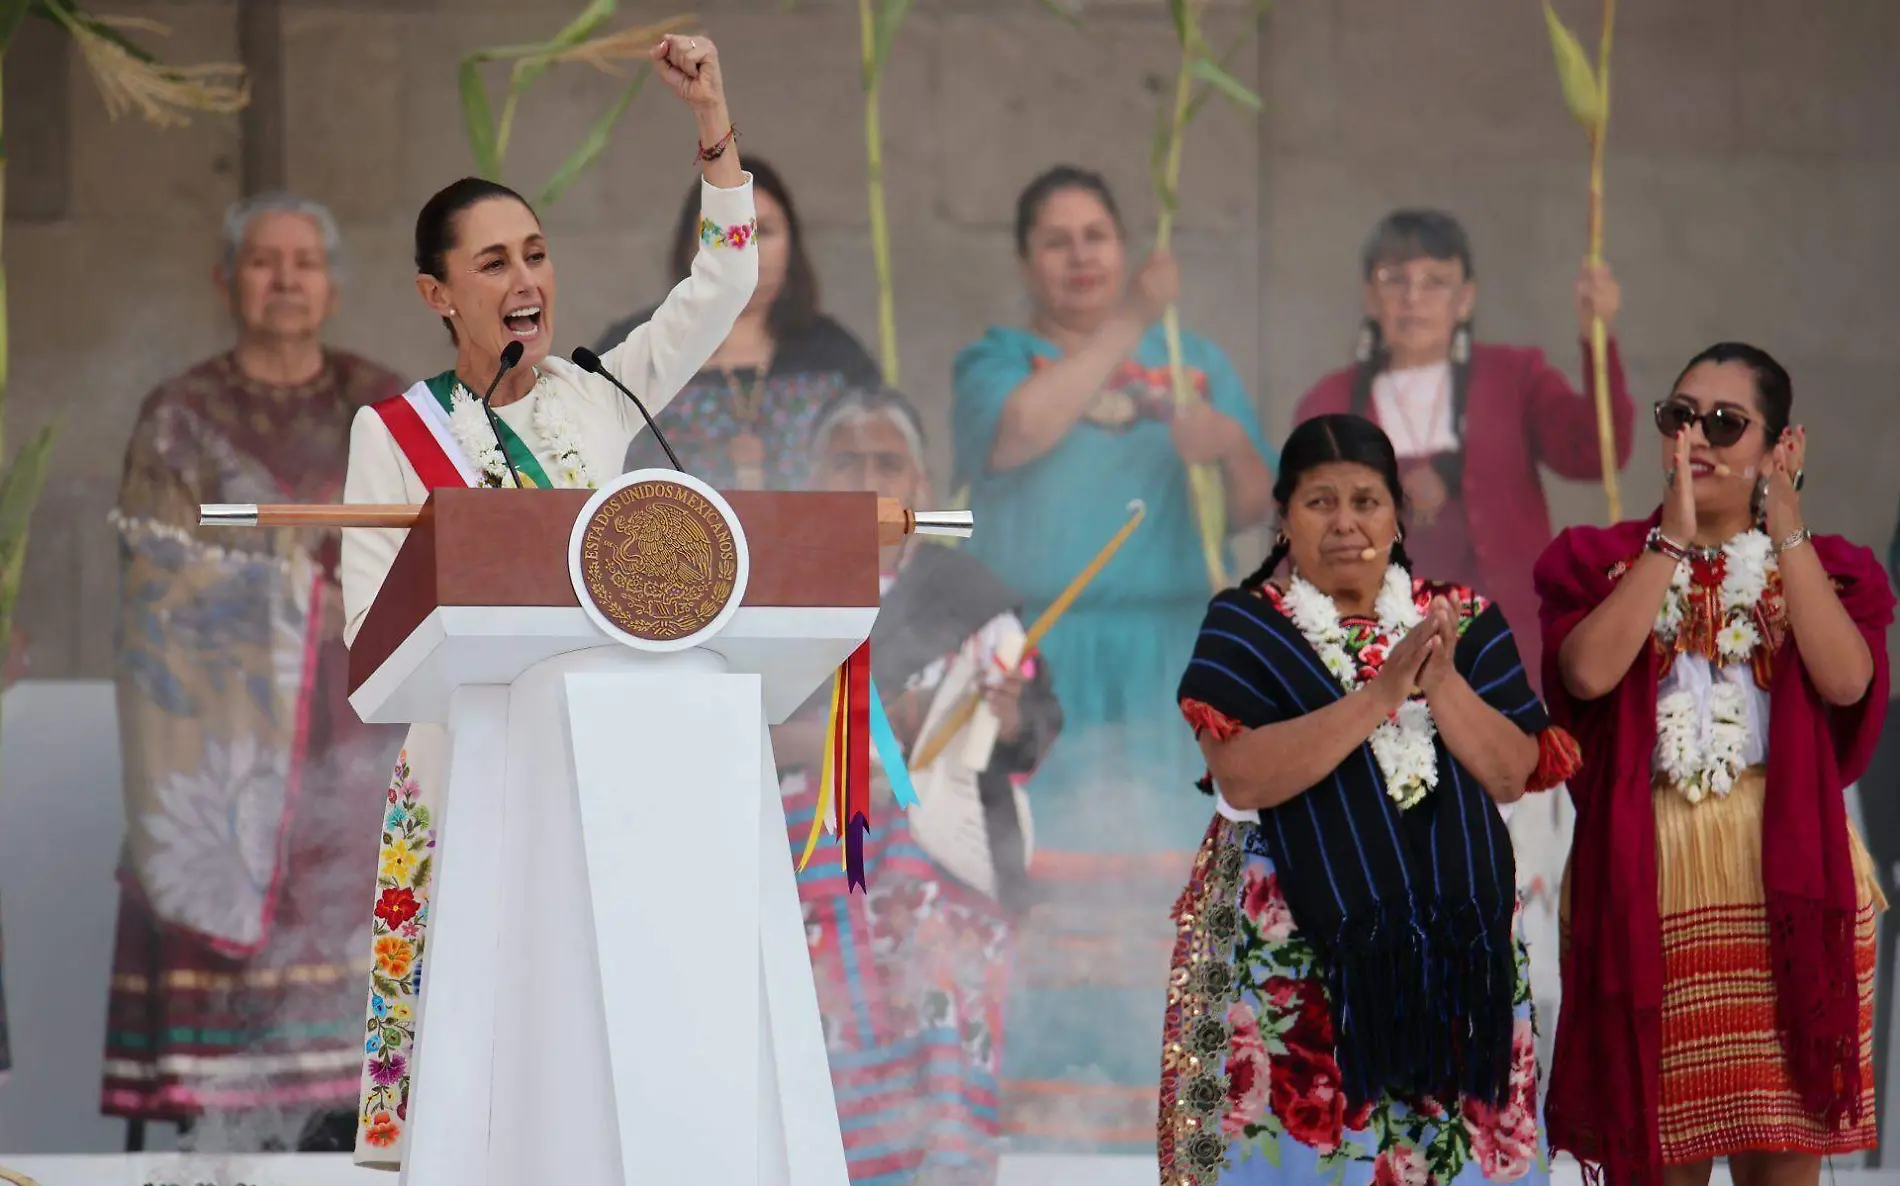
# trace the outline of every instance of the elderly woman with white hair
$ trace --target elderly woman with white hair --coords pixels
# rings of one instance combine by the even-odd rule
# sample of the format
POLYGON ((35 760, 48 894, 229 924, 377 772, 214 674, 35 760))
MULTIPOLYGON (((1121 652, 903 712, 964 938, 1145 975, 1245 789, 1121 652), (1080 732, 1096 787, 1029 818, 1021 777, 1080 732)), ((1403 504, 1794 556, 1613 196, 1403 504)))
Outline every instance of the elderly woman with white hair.
POLYGON ((235 346, 159 385, 143 402, 127 453, 115 521, 121 544, 121 612, 116 671, 128 827, 106 1041, 102 1111, 129 1119, 129 1144, 139 1147, 145 1120, 175 1122, 200 1148, 349 1147, 363 1046, 360 987, 365 948, 361 907, 373 891, 377 837, 364 831, 400 737, 361 725, 348 705, 336 531, 201 534, 197 524, 200 503, 336 500, 342 492, 353 412, 402 389, 393 372, 323 344, 322 328, 338 306, 341 244, 333 217, 317 202, 275 192, 240 201, 228 210, 215 284, 234 321, 235 346))
MULTIPOLYGON (((1003 1013, 1014 958, 1013 919, 1022 907, 1032 835, 1025 784, 1063 724, 1047 670, 1035 655, 1024 655, 1018 595, 966 552, 910 539, 881 554, 882 605, 871 637, 873 676, 922 801, 907 814, 893 807, 882 771, 873 774, 881 824, 864 842, 869 893, 851 893, 836 862, 814 862, 798 880, 835 1088, 845 1101, 844 1145, 852 1180, 895 1180, 936 1186, 994 1183, 1001 1145, 997 1072, 1004 1046, 1003 1013), (937 745, 947 715, 971 694, 983 697, 975 718, 937 745)), ((836 397, 818 411, 813 428, 813 489, 875 492, 912 506, 930 503, 921 421, 911 405, 893 391, 857 390, 836 397)), ((825 713, 817 698, 773 735, 792 843, 801 847, 814 818, 825 713)))

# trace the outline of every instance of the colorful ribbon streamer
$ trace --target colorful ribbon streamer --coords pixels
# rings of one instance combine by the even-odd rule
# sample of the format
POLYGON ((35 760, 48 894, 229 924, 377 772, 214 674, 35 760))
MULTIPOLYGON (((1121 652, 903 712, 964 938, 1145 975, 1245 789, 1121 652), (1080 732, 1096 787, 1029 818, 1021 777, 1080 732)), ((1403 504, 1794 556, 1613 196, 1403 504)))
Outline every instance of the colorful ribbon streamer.
POLYGON ((897 806, 908 809, 920 804, 899 743, 882 704, 881 697, 874 680, 871 681, 869 699, 869 725, 872 744, 889 783, 897 806))
POLYGON ((870 676, 870 646, 868 641, 860 645, 835 674, 826 745, 820 772, 819 799, 813 826, 798 865, 801 873, 815 852, 821 828, 838 837, 848 889, 866 889, 862 846, 870 825, 870 753, 874 730, 871 724, 875 705, 870 676))

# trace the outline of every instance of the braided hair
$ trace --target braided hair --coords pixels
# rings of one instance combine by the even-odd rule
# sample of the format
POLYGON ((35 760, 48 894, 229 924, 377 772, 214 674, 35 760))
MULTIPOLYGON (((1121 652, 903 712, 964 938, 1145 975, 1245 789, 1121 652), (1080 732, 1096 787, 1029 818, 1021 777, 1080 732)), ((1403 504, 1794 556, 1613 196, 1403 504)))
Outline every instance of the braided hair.
MULTIPOLYGON (((1282 451, 1272 496, 1283 522, 1288 504, 1305 474, 1321 465, 1338 462, 1361 464, 1379 473, 1394 501, 1397 513, 1403 517, 1405 501, 1395 449, 1379 425, 1359 415, 1338 413, 1319 416, 1300 424, 1287 439, 1282 451)), ((1290 543, 1283 529, 1262 564, 1242 582, 1242 589, 1257 589, 1268 580, 1290 552, 1290 543)), ((1401 540, 1395 540, 1390 561, 1410 570, 1412 565, 1401 540)))
MULTIPOLYGON (((1371 282, 1380 266, 1422 258, 1459 262, 1468 281, 1476 277, 1468 237, 1462 225, 1450 214, 1430 209, 1399 209, 1378 222, 1362 249, 1363 280, 1371 282)), ((1390 356, 1377 320, 1369 317, 1363 325, 1356 354, 1350 408, 1355 414, 1370 417, 1374 382, 1389 366, 1390 356)), ((1462 442, 1468 392, 1472 319, 1468 318, 1455 327, 1450 356, 1450 411, 1452 428, 1462 442)), ((1432 458, 1451 498, 1461 493, 1464 458, 1462 449, 1432 458)))

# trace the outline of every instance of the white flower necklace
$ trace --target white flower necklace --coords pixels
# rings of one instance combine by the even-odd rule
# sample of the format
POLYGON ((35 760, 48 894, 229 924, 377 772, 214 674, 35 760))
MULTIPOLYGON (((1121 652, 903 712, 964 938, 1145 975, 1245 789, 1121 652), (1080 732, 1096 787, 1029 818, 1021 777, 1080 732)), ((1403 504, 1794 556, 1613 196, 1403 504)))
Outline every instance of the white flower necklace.
MULTIPOLYGON (((1375 760, 1385 778, 1387 795, 1404 811, 1416 805, 1437 785, 1435 726, 1423 699, 1408 699, 1389 719, 1378 726, 1369 739, 1375 760)), ((1346 649, 1347 634, 1333 599, 1295 573, 1284 598, 1288 616, 1346 691, 1351 692, 1362 686, 1358 665, 1346 649)), ((1402 566, 1389 564, 1375 607, 1379 633, 1364 651, 1387 654, 1424 616, 1415 604, 1411 576, 1402 566)))
MULTIPOLYGON (((1726 798, 1742 768, 1747 740, 1747 698, 1742 688, 1726 680, 1715 679, 1708 696, 1710 719, 1705 735, 1701 726, 1696 696, 1686 689, 1658 699, 1655 762, 1676 790, 1695 805, 1711 794, 1726 798)), ((1777 564, 1770 539, 1760 530, 1749 530, 1730 539, 1720 549, 1724 568, 1718 595, 1722 620, 1714 638, 1719 667, 1750 661, 1763 636, 1756 624, 1759 606, 1777 564)), ((1673 647, 1688 617, 1693 583, 1691 559, 1679 560, 1653 631, 1664 646, 1673 647)))
MULTIPOLYGON (((535 368, 536 382, 531 391, 537 400, 531 416, 531 426, 554 456, 554 481, 563 488, 597 488, 597 481, 582 453, 579 435, 565 414, 564 401, 545 380, 545 376, 535 368)), ((458 380, 451 395, 450 426, 456 441, 483 474, 483 486, 493 488, 514 485, 495 432, 479 400, 458 380)))

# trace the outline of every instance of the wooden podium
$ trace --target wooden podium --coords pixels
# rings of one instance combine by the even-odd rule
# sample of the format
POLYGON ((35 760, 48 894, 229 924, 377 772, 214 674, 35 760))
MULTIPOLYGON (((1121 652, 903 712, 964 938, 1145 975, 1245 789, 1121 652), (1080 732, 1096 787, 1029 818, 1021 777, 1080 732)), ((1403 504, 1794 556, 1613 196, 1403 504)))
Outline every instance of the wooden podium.
MULTIPOLYGON (((845 1162, 768 729, 800 706, 869 635, 879 604, 877 549, 916 520, 868 494, 724 494, 750 564, 737 605, 712 637, 669 653, 646 652, 608 635, 581 601, 570 565, 570 538, 590 492, 441 489, 425 504, 351 647, 351 703, 365 722, 446 725, 448 782, 440 813, 403 1182, 409 1186, 712 1184, 719 1186, 846 1186, 845 1162), (585 861, 540 861, 578 828, 585 861), (526 884, 492 872, 536 867, 526 884), (503 958, 527 944, 538 953, 533 961, 503 958)), ((206 521, 244 522, 231 508, 206 508, 206 521)))

